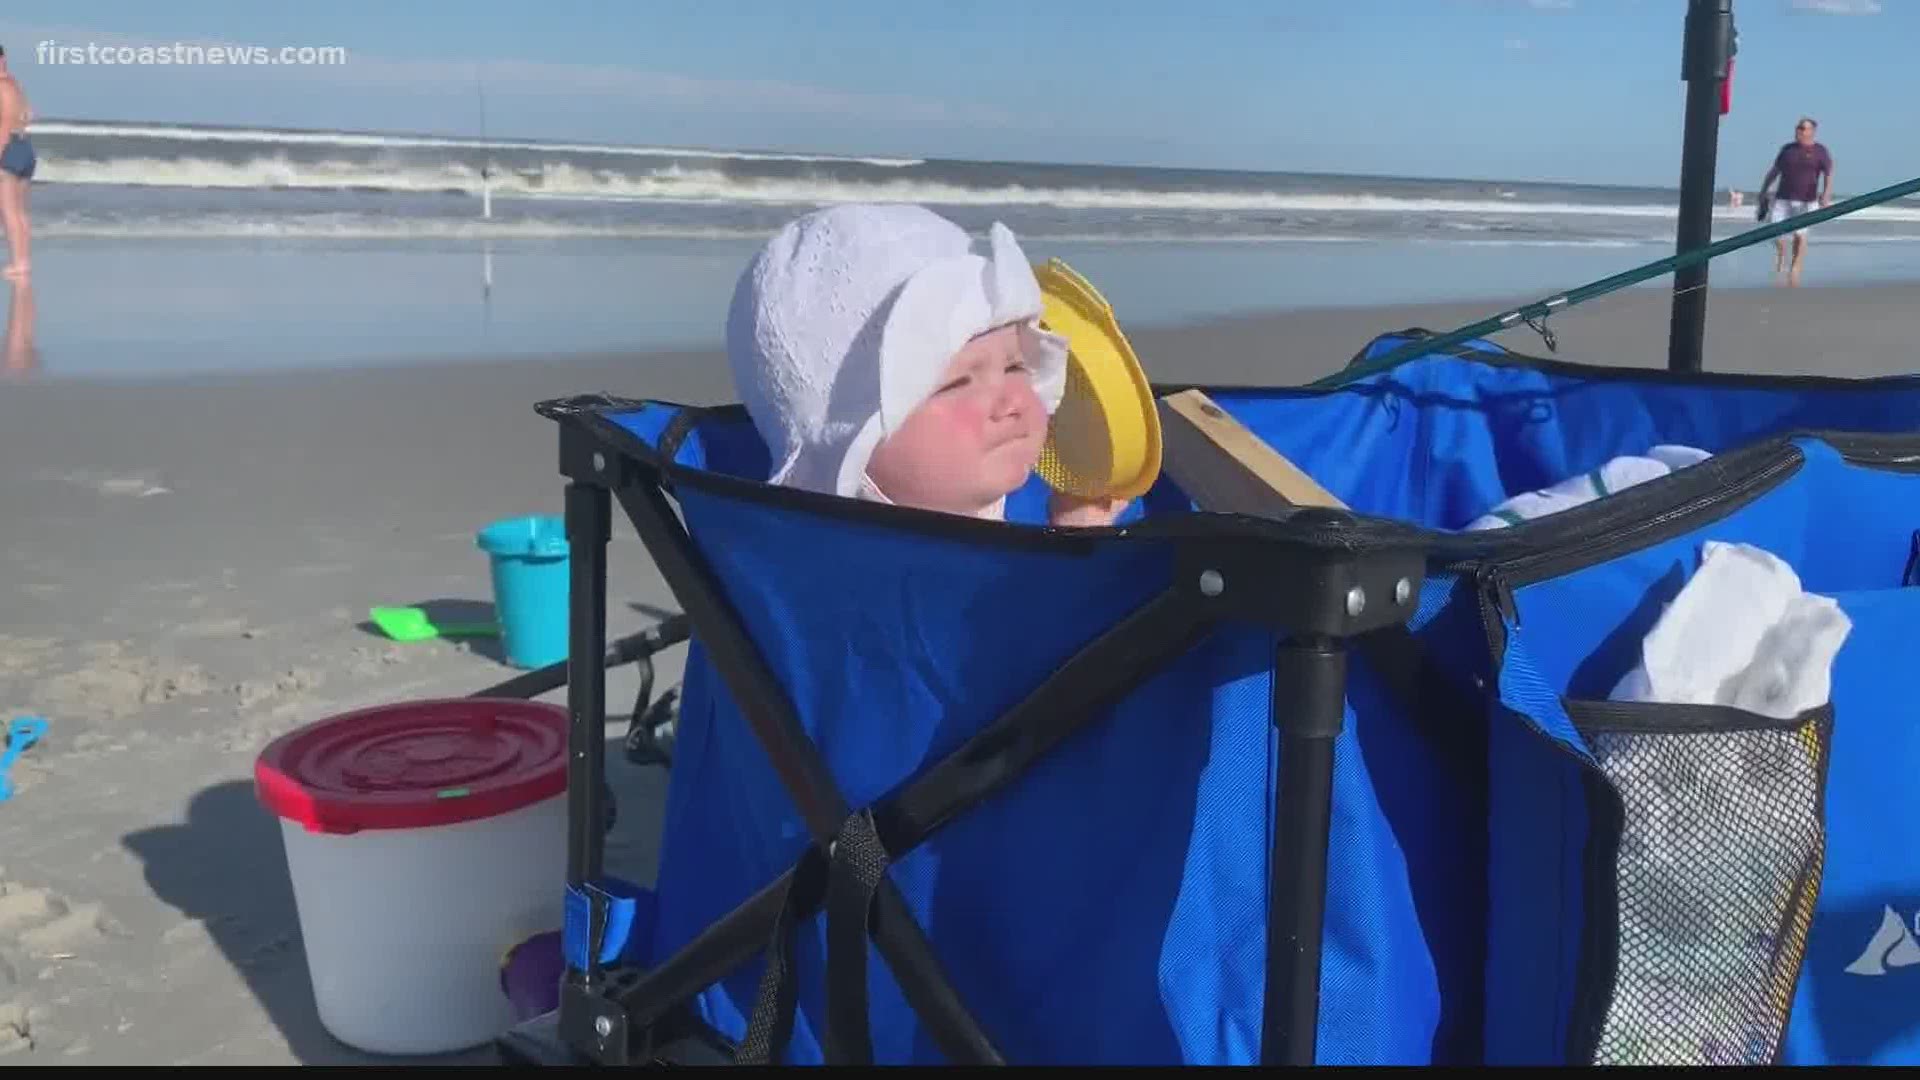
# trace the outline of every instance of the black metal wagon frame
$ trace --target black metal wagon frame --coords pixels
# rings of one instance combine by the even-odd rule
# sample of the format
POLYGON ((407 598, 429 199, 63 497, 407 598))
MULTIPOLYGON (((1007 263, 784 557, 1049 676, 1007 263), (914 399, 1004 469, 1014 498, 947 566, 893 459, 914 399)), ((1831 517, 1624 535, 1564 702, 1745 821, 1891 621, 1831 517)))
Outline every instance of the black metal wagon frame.
POLYGON ((557 1011, 514 1028, 497 1043, 508 1062, 626 1064, 694 1058, 778 1061, 791 1028, 795 977, 782 946, 789 928, 825 906, 828 922, 826 1055, 831 1064, 869 1061, 864 944, 870 938, 938 1047, 954 1063, 1004 1064, 1003 1055, 959 995, 884 869, 956 816, 1019 778, 1024 770, 1226 621, 1263 626, 1276 634, 1271 700, 1281 748, 1269 868, 1268 944, 1262 1062, 1296 1064, 1314 1061, 1334 747, 1342 728, 1348 652, 1360 635, 1406 622, 1424 581, 1425 554, 1412 531, 1330 510, 1300 509, 1287 522, 1220 514, 1173 515, 1120 530, 1055 530, 988 523, 777 488, 675 464, 675 451, 698 420, 739 410, 684 407, 655 449, 610 418, 647 403, 595 395, 541 403, 538 411, 557 422, 571 563, 569 661, 482 692, 526 697, 566 684, 569 736, 567 886, 591 899, 587 968, 567 971, 557 1011), (681 484, 764 504, 994 545, 1085 552, 1094 544, 1171 543, 1176 571, 1167 589, 1084 647, 1015 705, 954 752, 870 807, 849 807, 781 688, 668 499, 681 484), (655 967, 643 970, 598 964, 609 900, 593 887, 603 874, 606 671, 689 634, 699 639, 805 821, 813 840, 794 867, 655 967), (606 635, 607 549, 615 500, 627 514, 685 614, 684 622, 609 646, 606 635), (694 1020, 686 1006, 698 992, 738 970, 765 949, 770 961, 745 1046, 735 1046, 694 1020))

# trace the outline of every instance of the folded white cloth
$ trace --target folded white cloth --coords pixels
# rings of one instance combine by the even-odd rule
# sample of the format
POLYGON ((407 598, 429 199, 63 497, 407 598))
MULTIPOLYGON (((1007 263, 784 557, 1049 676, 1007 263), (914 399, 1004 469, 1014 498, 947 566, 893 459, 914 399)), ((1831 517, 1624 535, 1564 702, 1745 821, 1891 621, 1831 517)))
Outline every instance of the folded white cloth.
POLYGON ((1704 544, 1701 564, 1643 641, 1641 662, 1620 681, 1611 696, 1616 700, 1689 704, 1721 704, 1780 719, 1790 719, 1829 700, 1832 665, 1852 623, 1834 600, 1804 592, 1796 573, 1782 560, 1757 546, 1709 541, 1704 544))
POLYGON ((865 470, 874 448, 932 393, 948 362, 973 336, 1016 322, 1037 393, 1051 415, 1065 389, 1067 339, 1039 328, 1043 297, 1031 266, 1009 229, 997 222, 990 228, 988 253, 975 253, 966 231, 922 206, 857 204, 835 206, 809 213, 781 228, 753 258, 739 280, 730 306, 727 331, 729 361, 736 389, 772 456, 771 483, 851 497, 876 497, 865 470))
POLYGON ((1652 447, 1645 454, 1615 457, 1597 468, 1547 487, 1509 498, 1469 524, 1466 530, 1474 531, 1504 527, 1565 510, 1695 464, 1712 456, 1706 451, 1684 446, 1663 444, 1652 447))

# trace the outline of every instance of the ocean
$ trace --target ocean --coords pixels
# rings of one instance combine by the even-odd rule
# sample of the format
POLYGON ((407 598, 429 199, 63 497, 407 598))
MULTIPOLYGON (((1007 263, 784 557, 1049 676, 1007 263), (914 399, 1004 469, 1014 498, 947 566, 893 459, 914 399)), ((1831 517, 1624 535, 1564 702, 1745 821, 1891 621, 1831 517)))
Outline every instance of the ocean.
MULTIPOLYGON (((1501 297, 1531 299, 1671 253, 1677 194, 1662 188, 846 156, 183 125, 40 121, 31 132, 41 160, 32 202, 41 347, 65 354, 69 371, 355 362, 406 356, 717 344, 731 279, 752 247, 785 220, 820 204, 857 200, 918 201, 976 232, 1002 220, 1036 259, 1060 254, 1096 280, 1126 321, 1157 323, 1287 307, 1501 297), (133 358, 81 313, 107 303, 143 319, 161 360, 133 358), (227 337, 179 327, 181 310, 204 322, 224 315, 227 337)), ((1909 199, 1821 226, 1810 279, 1920 278, 1920 200, 1909 199)), ((1714 263, 1715 282, 1760 283, 1773 257, 1768 245, 1714 263)), ((1715 211, 1716 236, 1752 227, 1752 204, 1733 208, 1722 191, 1715 211)))

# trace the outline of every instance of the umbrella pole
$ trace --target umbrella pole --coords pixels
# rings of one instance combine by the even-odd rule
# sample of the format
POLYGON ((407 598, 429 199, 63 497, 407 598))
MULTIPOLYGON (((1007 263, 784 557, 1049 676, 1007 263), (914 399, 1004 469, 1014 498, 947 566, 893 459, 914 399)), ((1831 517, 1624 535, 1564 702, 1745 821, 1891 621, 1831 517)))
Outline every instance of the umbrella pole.
MULTIPOLYGON (((1721 89, 1734 48, 1732 0, 1690 0, 1686 22, 1682 73, 1687 89, 1676 254, 1685 254, 1711 244, 1721 89)), ((1669 369, 1676 371, 1698 371, 1702 368, 1709 264, 1703 260, 1676 271, 1670 330, 1669 369)))

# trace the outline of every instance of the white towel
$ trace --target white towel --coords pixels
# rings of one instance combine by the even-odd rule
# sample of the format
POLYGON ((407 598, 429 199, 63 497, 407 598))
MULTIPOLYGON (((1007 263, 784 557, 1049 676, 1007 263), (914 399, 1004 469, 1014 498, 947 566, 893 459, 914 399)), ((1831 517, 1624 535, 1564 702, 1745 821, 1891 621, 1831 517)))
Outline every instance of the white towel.
POLYGON ((737 392, 772 454, 771 483, 857 498, 882 499, 865 474, 872 452, 933 390, 947 363, 973 336, 1016 323, 1038 395, 1051 415, 1065 389, 1067 341, 1038 327, 1042 296, 1031 266, 1009 229, 997 222, 990 227, 987 253, 976 253, 966 231, 918 205, 837 205, 807 214, 781 228, 751 261, 738 282, 728 314, 728 356, 737 392))
POLYGON ((1711 455, 1706 451, 1689 447, 1663 444, 1650 448, 1645 455, 1627 455, 1610 459, 1598 468, 1547 487, 1512 497, 1467 525, 1468 531, 1500 528, 1561 511, 1665 475, 1707 459, 1711 455))
POLYGON ((1675 598, 1643 642, 1641 662, 1621 680, 1611 696, 1616 700, 1733 706, 1769 717, 1789 719, 1826 702, 1830 696, 1832 663, 1851 628, 1851 622, 1833 599, 1806 593, 1793 569, 1775 555, 1752 545, 1705 542, 1700 567, 1675 598))

